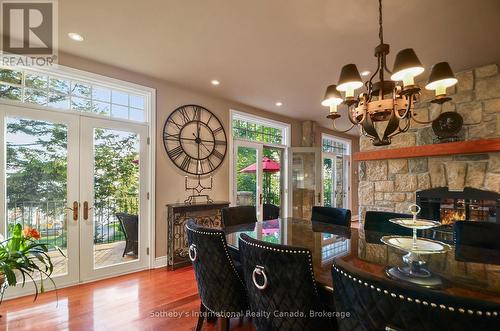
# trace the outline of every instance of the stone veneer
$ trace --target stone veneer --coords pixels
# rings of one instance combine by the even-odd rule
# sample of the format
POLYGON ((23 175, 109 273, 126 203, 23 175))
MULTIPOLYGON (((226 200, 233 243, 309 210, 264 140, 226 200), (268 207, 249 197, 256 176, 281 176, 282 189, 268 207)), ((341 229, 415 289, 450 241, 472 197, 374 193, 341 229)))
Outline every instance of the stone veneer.
MULTIPOLYGON (((457 191, 467 187, 500 192, 500 151, 495 153, 400 159, 365 161, 359 162, 359 214, 363 220, 366 210, 407 212, 410 204, 415 203, 417 191, 438 187, 448 187, 457 191)), ((455 74, 459 82, 447 91, 453 100, 443 105, 442 111, 456 111, 464 118, 464 127, 459 136, 464 140, 474 140, 500 137, 500 76, 497 63, 455 74)), ((390 146, 375 147, 367 137, 360 137, 360 150, 363 151, 432 144, 435 136, 430 125, 421 125, 412 121, 412 127, 408 132, 395 137, 390 146)), ((440 112, 439 106, 428 102, 434 97, 433 92, 424 89, 415 109, 420 120, 434 119, 440 112)), ((387 123, 383 123, 383 129, 387 123)))

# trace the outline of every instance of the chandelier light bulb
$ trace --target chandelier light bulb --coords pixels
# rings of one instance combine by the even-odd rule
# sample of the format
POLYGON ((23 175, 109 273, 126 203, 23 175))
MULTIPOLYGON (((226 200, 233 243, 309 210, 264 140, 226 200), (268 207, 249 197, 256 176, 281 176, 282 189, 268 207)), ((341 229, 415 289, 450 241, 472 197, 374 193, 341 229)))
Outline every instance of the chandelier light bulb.
POLYGON ((346 87, 345 93, 345 97, 347 98, 354 97, 354 86, 352 85, 350 85, 346 87))
POLYGON ((335 113, 337 113, 338 104, 332 104, 329 106, 330 110, 330 114, 335 113))

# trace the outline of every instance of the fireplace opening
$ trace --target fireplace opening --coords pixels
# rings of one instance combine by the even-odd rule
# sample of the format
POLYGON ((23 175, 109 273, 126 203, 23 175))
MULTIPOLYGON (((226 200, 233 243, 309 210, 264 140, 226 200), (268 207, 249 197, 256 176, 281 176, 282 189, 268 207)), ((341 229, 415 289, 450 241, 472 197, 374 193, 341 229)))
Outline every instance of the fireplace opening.
POLYGON ((444 187, 420 191, 416 193, 416 204, 421 207, 420 217, 430 219, 441 222, 445 226, 451 227, 455 221, 461 220, 474 221, 500 222, 500 194, 493 192, 470 188, 466 188, 461 192, 451 191, 444 187))

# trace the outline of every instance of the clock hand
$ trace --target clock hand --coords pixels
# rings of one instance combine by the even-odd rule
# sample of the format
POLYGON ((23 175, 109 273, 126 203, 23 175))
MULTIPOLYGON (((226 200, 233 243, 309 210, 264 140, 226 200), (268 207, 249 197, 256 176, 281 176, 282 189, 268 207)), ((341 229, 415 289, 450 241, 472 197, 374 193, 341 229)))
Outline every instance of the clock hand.
MULTIPOLYGON (((196 139, 188 138, 181 138, 184 140, 196 141, 197 139, 197 138, 195 134, 193 133, 192 133, 195 138, 196 139)), ((215 142, 212 140, 198 139, 201 142, 213 143, 212 144, 215 142)))
POLYGON ((202 143, 204 142, 200 142, 201 145, 210 153, 212 152, 205 146, 206 145, 202 143))

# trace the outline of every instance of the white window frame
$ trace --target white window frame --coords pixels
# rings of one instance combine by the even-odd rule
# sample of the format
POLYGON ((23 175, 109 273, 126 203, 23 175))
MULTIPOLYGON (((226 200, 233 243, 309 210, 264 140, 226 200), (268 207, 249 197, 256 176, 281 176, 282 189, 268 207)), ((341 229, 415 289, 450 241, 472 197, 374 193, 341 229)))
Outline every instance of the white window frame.
MULTIPOLYGON (((14 70, 19 70, 24 72, 45 75, 87 85, 97 85, 115 91, 143 96, 145 98, 144 111, 145 117, 144 121, 139 121, 102 115, 97 113, 86 112, 69 108, 68 109, 51 107, 22 101, 24 98, 25 89, 30 87, 25 87, 25 76, 23 75, 22 85, 6 83, 10 85, 22 88, 21 100, 0 99, 1 102, 10 105, 21 105, 27 108, 39 109, 69 113, 76 113, 91 117, 102 118, 130 123, 143 124, 153 124, 156 118, 155 116, 156 110, 155 102, 156 98, 156 89, 121 80, 59 65, 57 67, 43 68, 33 68, 22 66, 10 67, 0 66, 1 69, 14 70)), ((134 107, 130 107, 130 99, 127 107, 130 113, 130 108, 137 109, 134 107)), ((81 97, 87 100, 93 100, 93 97, 89 98, 81 97)), ((68 95, 71 107, 71 95, 68 95)), ((109 101, 110 107, 113 105, 112 100, 109 101)))
POLYGON ((76 81, 89 84, 93 84, 127 93, 137 94, 145 97, 144 112, 145 110, 145 121, 135 121, 127 119, 116 118, 88 112, 83 112, 71 109, 63 109, 29 103, 21 101, 4 99, 0 99, 0 104, 4 104, 52 112, 67 114, 78 114, 85 117, 91 117, 99 119, 106 119, 127 124, 133 123, 148 127, 148 149, 150 164, 148 177, 149 189, 149 205, 148 203, 150 222, 148 240, 149 256, 148 267, 152 268, 166 265, 164 257, 160 257, 156 262, 155 241, 156 224, 155 201, 156 138, 156 89, 129 82, 61 65, 47 68, 32 68, 23 66, 11 67, 2 67, 6 69, 27 71, 32 72, 38 72, 43 74, 56 76, 60 78, 76 81))
POLYGON ((235 194, 234 189, 234 171, 233 167, 234 157, 234 151, 235 141, 248 142, 259 144, 263 146, 274 147, 283 149, 283 165, 285 165, 282 176, 283 180, 283 186, 284 194, 282 202, 281 210, 283 214, 281 217, 287 217, 288 215, 288 164, 288 151, 291 146, 291 126, 290 124, 247 113, 232 109, 230 109, 229 142, 229 200, 232 206, 234 206, 236 202, 234 198, 235 194), (233 137, 233 120, 241 120, 272 127, 282 130, 282 141, 285 144, 280 144, 266 143, 252 140, 236 138, 233 137))

